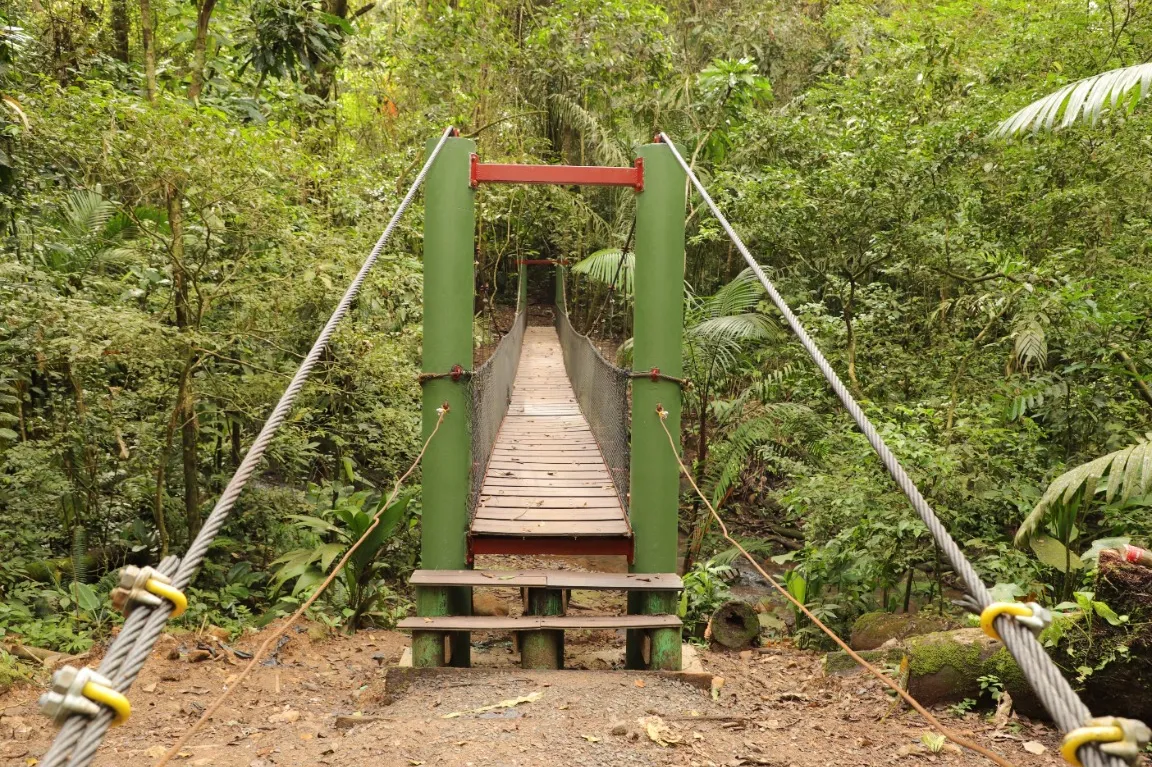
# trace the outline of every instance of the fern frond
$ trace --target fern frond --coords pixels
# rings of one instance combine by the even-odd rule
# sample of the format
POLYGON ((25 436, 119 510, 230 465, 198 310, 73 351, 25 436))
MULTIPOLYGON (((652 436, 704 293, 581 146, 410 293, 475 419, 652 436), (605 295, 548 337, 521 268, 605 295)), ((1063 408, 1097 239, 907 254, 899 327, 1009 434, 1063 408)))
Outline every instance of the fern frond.
MULTIPOLYGON (((766 557, 777 553, 780 547, 772 542, 754 538, 736 538, 740 545, 751 555, 766 557)), ((742 556, 739 550, 734 545, 710 557, 709 562, 718 565, 725 565, 730 564, 742 556)))
POLYGON ((71 552, 73 583, 83 583, 87 582, 89 575, 87 555, 88 555, 88 536, 87 531, 82 525, 78 525, 73 528, 71 552))
POLYGON ((1145 495, 1152 489, 1152 432, 1136 443, 1071 469, 1054 480, 1021 525, 1015 537, 1015 544, 1022 547, 1036 534, 1054 508, 1064 506, 1077 501, 1087 504, 1093 500, 1101 480, 1107 479, 1104 496, 1106 505, 1117 498, 1123 502, 1135 495, 1145 495))
POLYGON ((598 119, 572 99, 562 94, 553 94, 548 97, 549 105, 553 114, 568 128, 578 133, 592 150, 597 162, 606 165, 624 166, 633 164, 626 153, 611 137, 609 133, 598 119))
POLYGON ((1012 362, 1015 369, 1026 373, 1031 367, 1043 369, 1047 362, 1047 341, 1043 322, 1043 315, 1035 314, 1030 314, 1023 317, 1012 334, 1014 345, 1012 362))
POLYGON ((1113 70, 1076 81, 1021 109, 999 124, 992 134, 998 137, 1018 135, 1030 129, 1032 132, 1066 127, 1078 121, 1095 125, 1105 107, 1115 110, 1122 98, 1128 95, 1125 105, 1127 111, 1131 111, 1139 101, 1145 98, 1152 89, 1152 64, 1147 63, 1113 70), (1061 122, 1056 126, 1057 118, 1061 122))

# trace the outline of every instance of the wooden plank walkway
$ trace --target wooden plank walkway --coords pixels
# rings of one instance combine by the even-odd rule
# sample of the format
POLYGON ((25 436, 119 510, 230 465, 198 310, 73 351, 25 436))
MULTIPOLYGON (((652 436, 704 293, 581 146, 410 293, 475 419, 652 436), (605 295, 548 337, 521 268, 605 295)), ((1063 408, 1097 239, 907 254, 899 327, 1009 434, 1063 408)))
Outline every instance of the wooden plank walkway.
POLYGON ((626 553, 630 551, 631 533, 622 504, 589 426, 580 409, 565 370, 559 339, 553 327, 527 327, 510 405, 498 435, 471 525, 472 549, 477 553, 579 553, 597 549, 605 553, 626 553), (559 539, 590 539, 602 539, 585 546, 557 546, 559 539), (532 550, 532 540, 550 539, 552 543, 532 550), (501 548, 496 539, 516 539, 519 543, 501 548))

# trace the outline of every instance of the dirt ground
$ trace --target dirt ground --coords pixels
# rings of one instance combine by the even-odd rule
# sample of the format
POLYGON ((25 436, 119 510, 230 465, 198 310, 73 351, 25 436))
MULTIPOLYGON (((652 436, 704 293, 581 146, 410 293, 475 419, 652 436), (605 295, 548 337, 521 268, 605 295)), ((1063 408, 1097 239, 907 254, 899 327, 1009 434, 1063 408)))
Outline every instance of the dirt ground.
MULTIPOLYGON (((410 639, 394 631, 362 631, 351 637, 327 636, 315 626, 291 628, 279 648, 195 738, 174 764, 231 767, 478 765, 520 766, 537 765, 771 765, 778 767, 989 764, 950 745, 933 754, 921 739, 930 729, 917 715, 896 707, 877 682, 866 676, 823 677, 819 655, 780 644, 737 653, 699 650, 699 661, 712 680, 696 676, 696 685, 665 676, 623 671, 623 632, 569 632, 566 641, 567 671, 520 671, 511 637, 498 633, 473 634, 473 669, 427 674, 393 671, 410 639)), ((111 732, 95 764, 103 766, 152 764, 240 670, 243 654, 259 645, 260 634, 251 634, 226 645, 210 635, 165 636, 131 692, 135 713, 126 725, 111 732)), ((1016 718, 998 729, 976 713, 961 719, 940 710, 942 721, 1023 767, 1064 764, 1057 756, 1058 735, 1045 726, 1016 718)), ((48 747, 54 729, 34 708, 40 690, 27 687, 0 695, 0 765, 33 765, 48 747)), ((571 610, 620 611, 622 596, 576 592, 571 610)), ((513 615, 518 612, 517 598, 504 589, 498 598, 513 615)), ((532 564, 508 559, 501 561, 504 568, 532 564)))

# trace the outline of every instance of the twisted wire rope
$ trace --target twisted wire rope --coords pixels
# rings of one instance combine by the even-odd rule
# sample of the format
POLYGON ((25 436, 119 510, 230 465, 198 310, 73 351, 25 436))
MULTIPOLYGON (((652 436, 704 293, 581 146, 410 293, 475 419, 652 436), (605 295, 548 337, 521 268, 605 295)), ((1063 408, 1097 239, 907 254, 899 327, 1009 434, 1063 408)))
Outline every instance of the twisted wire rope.
MULTIPOLYGON (((967 558, 861 408, 716 204, 692 169, 666 134, 661 132, 658 138, 668 146, 688 178, 755 274, 776 307, 881 460, 887 470, 907 498, 966 587, 972 599, 980 610, 993 602, 992 596, 967 558)), ((1029 630, 1010 617, 1002 616, 994 624, 1005 646, 1016 661, 1036 694, 1062 731, 1069 732, 1080 727, 1091 717, 1091 713, 1037 639, 1029 630)), ((1093 745, 1081 749, 1080 757, 1085 767, 1125 767, 1123 759, 1105 754, 1093 745)))
MULTIPOLYGON (((440 138, 383 232, 335 309, 218 500, 209 516, 172 575, 172 587, 182 591, 189 585, 246 484, 258 466, 267 448, 289 413, 296 399, 328 344, 338 324, 347 312, 396 227, 413 200, 446 141, 455 131, 448 126, 440 138)), ((157 607, 137 606, 131 613, 109 653, 121 659, 112 682, 122 694, 130 688, 152 651, 172 611, 172 604, 165 600, 157 607)), ((103 707, 99 714, 89 719, 75 714, 69 718, 41 762, 43 767, 87 767, 91 762, 113 718, 111 710, 103 707)))

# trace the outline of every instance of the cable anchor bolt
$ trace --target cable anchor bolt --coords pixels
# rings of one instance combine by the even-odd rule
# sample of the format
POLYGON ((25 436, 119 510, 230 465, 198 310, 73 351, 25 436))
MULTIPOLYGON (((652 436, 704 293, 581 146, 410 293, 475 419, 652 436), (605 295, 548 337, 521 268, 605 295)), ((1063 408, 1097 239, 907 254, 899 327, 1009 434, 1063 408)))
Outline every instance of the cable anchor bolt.
POLYGON ((1024 603, 1014 602, 994 602, 983 609, 980 613, 980 625, 985 634, 998 641, 1002 641, 994 625, 996 619, 1002 615, 1010 615, 1016 618, 1017 622, 1028 628, 1035 636, 1052 624, 1052 615, 1050 611, 1035 602, 1024 603))
POLYGON ((170 578, 150 567, 139 567, 128 565, 121 569, 119 585, 111 592, 112 604, 125 616, 138 604, 144 604, 153 607, 159 606, 165 598, 174 605, 170 618, 180 617, 187 610, 188 600, 184 593, 172 587, 170 578))
POLYGON ((1061 753, 1065 760, 1075 767, 1083 767, 1077 753, 1082 746, 1095 742, 1102 753, 1121 759, 1131 765, 1136 765, 1152 737, 1152 730, 1141 721, 1116 717, 1100 717, 1089 719, 1085 725, 1068 733, 1063 740, 1061 747, 1061 753))
POLYGON ((112 709, 114 715, 112 726, 119 726, 131 715, 131 705, 126 697, 114 689, 110 680, 92 669, 65 666, 54 672, 51 691, 43 693, 39 699, 39 705, 43 713, 53 720, 54 724, 60 726, 73 714, 93 717, 99 714, 102 706, 112 709))

